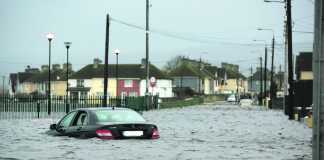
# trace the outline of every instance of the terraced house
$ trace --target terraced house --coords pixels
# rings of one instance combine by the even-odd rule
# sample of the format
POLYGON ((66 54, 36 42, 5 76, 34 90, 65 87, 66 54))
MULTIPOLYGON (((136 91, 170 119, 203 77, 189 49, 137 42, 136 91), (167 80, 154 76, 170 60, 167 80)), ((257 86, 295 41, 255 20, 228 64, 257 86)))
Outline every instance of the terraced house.
MULTIPOLYGON (((47 95, 48 89, 48 67, 47 65, 43 65, 40 70, 37 68, 31 68, 28 66, 25 70, 25 72, 21 72, 15 73, 10 74, 10 94, 13 95, 26 94, 47 95)), ((51 95, 56 96, 62 96, 66 95, 66 75, 64 71, 64 69, 60 68, 60 64, 54 64, 52 68, 51 75, 51 95)))
POLYGON ((169 73, 170 77, 172 77, 173 81, 173 87, 180 88, 184 88, 186 87, 191 89, 195 92, 201 94, 214 94, 214 87, 215 81, 214 83, 215 78, 214 75, 205 69, 204 68, 200 68, 196 66, 184 63, 178 66, 169 73))
MULTIPOLYGON (((116 65, 111 63, 108 67, 108 96, 144 96, 146 89, 146 74, 144 65, 139 64, 118 64, 118 84, 117 82, 116 65)), ((69 90, 71 95, 75 97, 90 96, 88 95, 97 96, 103 96, 104 80, 104 65, 99 62, 98 60, 94 60, 94 63, 86 66, 81 69, 72 75, 72 76, 69 80, 69 90)), ((149 90, 150 94, 156 95, 157 94, 161 97, 172 97, 172 83, 171 79, 167 78, 158 68, 151 64, 150 67, 150 77, 155 77, 157 83, 150 85, 149 90)))

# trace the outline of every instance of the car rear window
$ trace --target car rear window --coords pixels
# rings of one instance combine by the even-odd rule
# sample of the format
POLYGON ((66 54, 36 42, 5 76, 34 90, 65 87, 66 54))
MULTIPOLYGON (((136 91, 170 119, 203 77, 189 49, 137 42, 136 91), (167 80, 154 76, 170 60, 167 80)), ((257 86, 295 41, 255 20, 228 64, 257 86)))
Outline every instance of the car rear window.
POLYGON ((141 115, 134 111, 130 110, 99 110, 95 111, 95 114, 99 123, 104 122, 145 122, 144 118, 141 115))

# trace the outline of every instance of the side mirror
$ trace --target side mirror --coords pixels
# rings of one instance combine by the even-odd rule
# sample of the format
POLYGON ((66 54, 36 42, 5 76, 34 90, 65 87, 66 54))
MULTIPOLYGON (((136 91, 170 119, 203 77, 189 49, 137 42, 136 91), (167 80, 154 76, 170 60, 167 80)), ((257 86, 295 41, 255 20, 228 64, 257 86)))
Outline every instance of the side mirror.
POLYGON ((50 127, 51 130, 55 130, 56 128, 56 124, 51 124, 50 127))

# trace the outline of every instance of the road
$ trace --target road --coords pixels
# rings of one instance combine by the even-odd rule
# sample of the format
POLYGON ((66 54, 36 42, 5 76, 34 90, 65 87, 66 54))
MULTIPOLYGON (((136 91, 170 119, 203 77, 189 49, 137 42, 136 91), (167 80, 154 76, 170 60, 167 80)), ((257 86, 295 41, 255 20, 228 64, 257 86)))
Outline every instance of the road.
POLYGON ((96 138, 83 140, 65 137, 53 137, 45 134, 50 123, 54 123, 54 120, 49 119, 31 120, 0 120, 0 159, 73 159, 77 160, 84 159, 109 159, 130 160, 135 159, 152 160, 194 160, 198 159, 205 160, 231 160, 235 159, 258 160, 311 160, 312 156, 311 140, 312 130, 308 128, 303 124, 295 121, 288 121, 281 111, 273 111, 262 109, 258 107, 248 108, 243 108, 233 105, 205 105, 201 106, 194 106, 186 108, 168 109, 159 110, 144 112, 143 115, 146 119, 158 125, 161 134, 161 138, 157 140, 122 140, 104 141, 96 138))

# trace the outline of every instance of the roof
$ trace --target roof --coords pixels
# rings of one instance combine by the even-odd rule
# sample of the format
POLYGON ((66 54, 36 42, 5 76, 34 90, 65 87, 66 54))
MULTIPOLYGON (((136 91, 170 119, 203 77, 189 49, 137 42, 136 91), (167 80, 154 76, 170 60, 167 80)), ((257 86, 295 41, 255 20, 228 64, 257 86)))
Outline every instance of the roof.
POLYGON ((87 108, 81 108, 75 109, 76 111, 79 110, 91 110, 89 111, 98 110, 104 110, 102 109, 107 110, 133 110, 128 108, 114 107, 115 108, 111 107, 89 107, 87 108))
MULTIPOLYGON (((103 78, 104 76, 104 64, 89 64, 73 74, 70 79, 84 79, 99 78, 103 78)), ((146 78, 146 74, 145 69, 141 64, 119 64, 118 67, 118 77, 121 78, 137 78, 144 79, 146 78)), ((150 67, 150 76, 154 76, 158 79, 168 79, 161 70, 158 69, 158 68, 151 64, 150 67)), ((116 77, 116 64, 111 64, 109 65, 108 66, 108 76, 109 78, 114 77, 116 77)))
POLYGON ((205 69, 211 73, 215 75, 217 73, 218 75, 218 69, 220 69, 216 66, 205 66, 204 69, 205 69))
POLYGON ((217 71, 217 78, 220 79, 224 79, 225 77, 226 72, 224 68, 218 68, 217 71))
POLYGON ((19 80, 19 83, 23 83, 24 82, 31 77, 39 73, 31 73, 23 72, 19 72, 15 75, 17 76, 12 76, 12 78, 15 78, 19 80))
MULTIPOLYGON (((48 81, 48 72, 42 72, 35 74, 27 79, 26 81, 29 82, 43 82, 48 81)), ((55 71, 51 72, 51 81, 66 81, 66 75, 61 71, 55 71)))
POLYGON ((209 72, 207 71, 209 70, 203 69, 201 70, 197 67, 192 66, 192 65, 183 64, 179 66, 170 72, 169 75, 173 77, 176 76, 192 76, 203 77, 207 77, 214 78, 214 75, 209 72))
POLYGON ((230 79, 239 78, 246 79, 246 77, 242 74, 238 72, 230 71, 226 71, 227 75, 227 78, 230 79))

